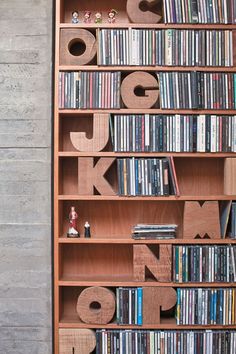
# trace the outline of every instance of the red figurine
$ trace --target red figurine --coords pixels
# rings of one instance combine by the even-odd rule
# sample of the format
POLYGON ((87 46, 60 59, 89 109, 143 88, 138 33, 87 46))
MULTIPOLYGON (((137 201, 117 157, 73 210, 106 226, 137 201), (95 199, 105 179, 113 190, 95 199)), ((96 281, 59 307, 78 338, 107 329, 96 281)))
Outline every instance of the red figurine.
POLYGON ((84 16, 84 23, 91 23, 91 12, 89 11, 85 11, 84 16))
POLYGON ((108 13, 108 22, 110 23, 114 23, 116 19, 116 16, 118 12, 114 9, 111 9, 108 13))
POLYGON ((76 211, 74 206, 72 206, 69 215, 69 229, 67 235, 69 237, 78 237, 80 236, 78 231, 77 230, 77 223, 78 215, 76 211))

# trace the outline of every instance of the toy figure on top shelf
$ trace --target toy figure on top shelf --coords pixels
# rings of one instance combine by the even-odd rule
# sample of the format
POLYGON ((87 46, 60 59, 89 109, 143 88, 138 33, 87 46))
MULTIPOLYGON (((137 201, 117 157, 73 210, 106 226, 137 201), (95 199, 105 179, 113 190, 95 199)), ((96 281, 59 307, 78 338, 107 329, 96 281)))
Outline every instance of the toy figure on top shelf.
POLYGON ((86 221, 84 227, 84 237, 86 238, 90 238, 91 237, 90 226, 88 222, 89 221, 86 221))
POLYGON ((91 23, 91 12, 89 11, 85 11, 84 16, 84 23, 91 23))
POLYGON ((79 12, 77 11, 73 11, 72 13, 72 17, 71 21, 74 25, 75 24, 79 23, 79 12))
POLYGON ((111 9, 108 13, 108 22, 111 23, 115 23, 116 19, 116 16, 118 12, 114 9, 111 9))
POLYGON ((77 230, 77 223, 78 215, 76 211, 74 206, 72 206, 69 215, 69 229, 67 235, 67 237, 72 237, 70 238, 76 237, 80 237, 80 235, 78 231, 77 230))
POLYGON ((95 15, 95 19, 94 22, 98 24, 101 23, 102 23, 102 13, 101 12, 97 12, 95 15))

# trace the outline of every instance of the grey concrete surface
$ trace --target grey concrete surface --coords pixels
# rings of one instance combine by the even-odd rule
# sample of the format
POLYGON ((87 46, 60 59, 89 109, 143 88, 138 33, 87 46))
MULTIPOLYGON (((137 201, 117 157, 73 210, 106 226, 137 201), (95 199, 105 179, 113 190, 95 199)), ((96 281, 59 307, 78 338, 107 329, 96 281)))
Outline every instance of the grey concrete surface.
POLYGON ((0 354, 52 354, 51 281, 51 122, 52 118, 51 113, 52 91, 51 87, 52 59, 52 22, 53 0, 0 0, 0 354))

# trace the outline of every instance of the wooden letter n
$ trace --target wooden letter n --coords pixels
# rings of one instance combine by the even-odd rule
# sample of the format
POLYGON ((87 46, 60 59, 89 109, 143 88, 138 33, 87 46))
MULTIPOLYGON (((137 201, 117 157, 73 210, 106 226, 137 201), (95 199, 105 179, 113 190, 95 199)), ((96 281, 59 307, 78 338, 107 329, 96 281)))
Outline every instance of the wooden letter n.
POLYGON ((158 259, 151 249, 146 245, 133 245, 133 272, 135 281, 145 281, 146 275, 146 270, 148 269, 156 279, 158 281, 162 282, 166 282, 171 281, 171 254, 172 250, 171 245, 159 245, 159 257, 158 259))

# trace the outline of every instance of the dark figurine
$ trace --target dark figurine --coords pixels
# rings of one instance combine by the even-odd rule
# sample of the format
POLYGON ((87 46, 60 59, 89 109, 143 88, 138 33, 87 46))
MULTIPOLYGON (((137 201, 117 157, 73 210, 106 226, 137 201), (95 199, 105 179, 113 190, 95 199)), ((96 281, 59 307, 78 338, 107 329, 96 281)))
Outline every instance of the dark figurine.
POLYGON ((90 238, 91 236, 90 230, 90 226, 88 222, 87 220, 84 226, 84 237, 86 238, 90 238))
POLYGON ((73 11, 72 13, 72 17, 71 21, 74 25, 75 24, 79 23, 79 17, 78 19, 79 15, 78 11, 73 11))

